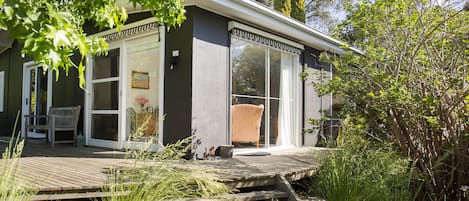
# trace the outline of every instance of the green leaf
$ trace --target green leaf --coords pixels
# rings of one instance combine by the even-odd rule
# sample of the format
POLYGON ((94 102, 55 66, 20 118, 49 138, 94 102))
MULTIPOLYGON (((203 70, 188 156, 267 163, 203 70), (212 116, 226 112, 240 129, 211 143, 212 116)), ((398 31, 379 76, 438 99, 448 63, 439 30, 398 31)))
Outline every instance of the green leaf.
POLYGON ((35 12, 31 14, 28 14, 28 17, 33 21, 37 21, 39 18, 41 14, 41 12, 39 11, 37 12, 35 12))
POLYGON ((3 9, 5 13, 8 18, 8 19, 12 19, 14 15, 14 9, 12 7, 8 6, 4 6, 3 9))
POLYGON ((67 36, 67 32, 63 30, 57 30, 59 31, 55 32, 54 41, 53 43, 55 47, 64 46, 71 46, 70 41, 67 36))

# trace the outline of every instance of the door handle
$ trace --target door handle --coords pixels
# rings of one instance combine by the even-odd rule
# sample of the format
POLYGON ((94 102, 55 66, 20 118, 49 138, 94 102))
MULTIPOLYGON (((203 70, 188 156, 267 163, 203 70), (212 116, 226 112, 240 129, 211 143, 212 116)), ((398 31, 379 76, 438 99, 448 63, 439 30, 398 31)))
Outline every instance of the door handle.
POLYGON ((29 99, 27 97, 26 99, 26 105, 30 104, 29 103, 29 99))

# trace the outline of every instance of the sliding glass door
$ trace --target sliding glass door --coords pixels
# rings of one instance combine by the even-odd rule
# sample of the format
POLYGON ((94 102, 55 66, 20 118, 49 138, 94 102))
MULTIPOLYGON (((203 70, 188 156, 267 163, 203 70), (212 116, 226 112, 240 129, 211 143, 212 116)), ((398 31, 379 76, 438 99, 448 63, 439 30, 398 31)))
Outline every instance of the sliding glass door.
MULTIPOLYGON (((258 147, 281 146, 289 146, 294 144, 296 135, 295 127, 297 120, 296 115, 298 115, 296 102, 297 98, 297 85, 299 81, 298 69, 299 56, 273 48, 246 41, 241 39, 232 38, 231 50, 232 86, 231 94, 232 98, 232 108, 242 104, 253 105, 262 105, 264 108, 261 118, 260 128, 256 132, 238 134, 238 131, 232 130, 232 143, 237 147, 258 147), (259 135, 259 142, 243 141, 239 141, 235 135, 259 135)), ((232 119, 232 128, 238 126, 235 124, 243 124, 242 120, 232 119)), ((247 116, 252 114, 246 111, 247 116)))

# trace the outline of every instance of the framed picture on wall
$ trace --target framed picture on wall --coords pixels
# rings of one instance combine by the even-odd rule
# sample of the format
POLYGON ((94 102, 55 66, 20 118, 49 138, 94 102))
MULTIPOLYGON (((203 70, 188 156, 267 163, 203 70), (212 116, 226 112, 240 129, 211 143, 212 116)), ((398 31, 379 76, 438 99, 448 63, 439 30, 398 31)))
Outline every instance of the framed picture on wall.
POLYGON ((147 89, 149 89, 149 73, 147 72, 132 71, 132 82, 131 84, 132 88, 147 89))

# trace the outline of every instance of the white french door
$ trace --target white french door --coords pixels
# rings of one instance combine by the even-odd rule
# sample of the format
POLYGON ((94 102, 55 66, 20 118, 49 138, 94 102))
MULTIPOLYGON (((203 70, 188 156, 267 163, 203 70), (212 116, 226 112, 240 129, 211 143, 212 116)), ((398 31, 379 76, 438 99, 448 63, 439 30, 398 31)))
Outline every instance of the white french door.
MULTIPOLYGON (((87 62, 87 94, 85 98, 85 126, 87 145, 117 149, 138 147, 142 141, 154 138, 154 142, 161 141, 162 137, 161 133, 162 129, 163 99, 162 93, 163 89, 164 65, 163 61, 164 53, 164 35, 160 32, 154 32, 126 38, 120 40, 116 40, 109 44, 109 50, 108 55, 96 56, 87 62), (146 129, 138 139, 131 137, 138 127, 148 119, 146 129)), ((158 29, 164 31, 164 26, 158 29)))
MULTIPOLYGON (((45 138, 46 134, 46 131, 30 129, 26 130, 25 128, 24 115, 47 115, 48 111, 52 104, 52 76, 51 72, 44 72, 42 66, 34 64, 34 62, 28 62, 23 65, 23 80, 22 95, 23 93, 21 123, 22 136, 24 137, 25 133, 28 132, 28 138, 45 138)), ((46 119, 31 119, 30 124, 36 123, 45 124, 46 119)))
POLYGON ((86 102, 89 111, 86 118, 87 124, 87 138, 89 145, 103 147, 119 149, 122 140, 119 135, 120 131, 120 127, 121 91, 120 84, 121 86, 122 55, 122 44, 114 43, 109 45, 109 51, 107 55, 95 56, 91 62, 92 66, 89 66, 88 80, 87 87, 89 97, 86 102))

